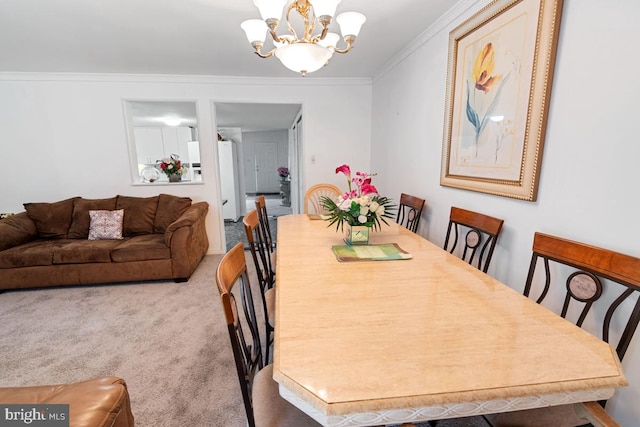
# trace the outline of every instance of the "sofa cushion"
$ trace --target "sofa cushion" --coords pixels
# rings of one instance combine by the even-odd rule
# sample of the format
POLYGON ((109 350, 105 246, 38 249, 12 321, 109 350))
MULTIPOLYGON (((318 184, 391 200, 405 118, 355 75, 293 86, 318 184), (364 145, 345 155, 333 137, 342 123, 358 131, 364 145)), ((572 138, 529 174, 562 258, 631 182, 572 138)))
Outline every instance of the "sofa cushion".
POLYGON ((116 209, 124 209, 124 213, 123 236, 132 236, 150 234, 154 233, 154 222, 158 205, 158 196, 145 198, 124 196, 118 195, 117 200, 116 209))
POLYGON ((25 203, 24 206, 28 216, 34 221, 39 237, 44 238, 66 238, 70 227, 74 203, 80 197, 75 197, 52 203, 25 203))
POLYGON ((53 251, 53 264, 71 264, 94 263, 107 263, 111 262, 111 252, 117 245, 121 244, 122 240, 98 240, 94 241, 90 240, 72 239, 70 240, 63 240, 64 244, 58 244, 53 251))
POLYGON ((36 240, 17 246, 5 250, 0 252, 0 268, 4 269, 35 266, 47 266, 52 264, 54 250, 58 244, 65 240, 52 239, 50 240, 36 240))
POLYGON ((149 260, 170 259, 171 255, 170 250, 165 243, 163 234, 151 234, 139 236, 131 237, 112 250, 111 257, 114 262, 124 262, 149 260))
POLYGON ((34 221, 30 219, 26 212, 23 212, 0 221, 0 251, 29 242, 37 237, 37 230, 34 221))
POLYGON ((88 237, 88 240, 105 240, 122 239, 123 219, 124 210, 120 209, 120 210, 109 211, 105 210, 89 210, 90 220, 90 225, 88 237))
POLYGON ((89 210, 114 210, 116 207, 116 197, 111 198, 101 199, 84 199, 80 198, 74 201, 73 211, 70 228, 67 237, 71 239, 87 239, 89 231, 90 221, 89 210))
POLYGON ((158 197, 158 208, 156 214, 154 225, 154 233, 164 233, 169 225, 181 216, 191 205, 192 199, 188 197, 179 197, 167 194, 160 194, 158 197))

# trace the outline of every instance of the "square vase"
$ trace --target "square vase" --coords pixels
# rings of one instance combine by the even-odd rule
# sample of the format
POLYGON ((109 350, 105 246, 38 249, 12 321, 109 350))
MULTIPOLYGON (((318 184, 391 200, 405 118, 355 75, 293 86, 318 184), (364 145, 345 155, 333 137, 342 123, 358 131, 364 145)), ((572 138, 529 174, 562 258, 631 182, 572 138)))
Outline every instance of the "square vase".
POLYGON ((356 226, 346 225, 345 230, 345 235, 344 240, 347 245, 367 245, 369 242, 369 238, 370 228, 365 226, 356 226))

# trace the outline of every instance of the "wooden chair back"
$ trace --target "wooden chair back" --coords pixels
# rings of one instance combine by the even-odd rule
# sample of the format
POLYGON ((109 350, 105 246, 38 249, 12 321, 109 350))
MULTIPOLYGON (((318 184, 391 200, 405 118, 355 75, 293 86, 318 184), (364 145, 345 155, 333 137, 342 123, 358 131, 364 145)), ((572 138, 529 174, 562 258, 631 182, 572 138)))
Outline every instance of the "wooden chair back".
MULTIPOLYGON (((611 334, 610 329, 614 316, 625 326, 615 347, 619 359, 622 360, 634 334, 640 319, 640 296, 635 294, 635 303, 625 323, 626 315, 616 314, 618 307, 633 294, 640 291, 640 259, 608 250, 541 233, 535 233, 530 266, 523 295, 529 297, 534 287, 538 290, 538 282, 534 283, 537 267, 544 267, 544 285, 536 301, 540 304, 548 294, 552 281, 566 289, 561 317, 574 319, 576 325, 581 327, 591 309, 604 293, 604 284, 621 288, 602 300, 611 300, 612 295, 615 299, 609 305, 602 320, 602 339, 610 344, 611 334)), ((604 407, 606 401, 580 403, 486 415, 485 417, 494 427, 508 427, 516 425, 524 427, 533 427, 541 425, 576 426, 591 425, 595 427, 620 427, 619 423, 605 412, 604 407)), ((593 313, 602 313, 604 310, 593 310, 593 313)))
POLYGON ((267 242, 260 227, 258 212, 254 209, 247 213, 243 218, 243 222, 247 239, 255 266, 260 287, 263 293, 268 289, 272 288, 275 282, 275 267, 272 262, 267 242))
POLYGON ((273 338, 273 329, 270 324, 269 319, 269 305, 267 291, 275 286, 275 266, 270 252, 260 226, 257 210, 253 209, 243 217, 243 223, 249 247, 255 268, 260 290, 265 328, 265 365, 269 363, 270 357, 270 349, 273 338))
POLYGON ((470 264, 475 266, 486 274, 503 224, 503 220, 475 212, 451 206, 451 210, 449 223, 445 239, 444 249, 453 253, 459 241, 464 243, 463 252, 461 258, 470 264), (464 237, 461 233, 466 230, 464 237), (451 237, 451 231, 455 233, 451 237))
POLYGON ((275 249, 275 242, 272 236, 270 228, 269 219, 267 211, 265 198, 264 195, 258 195, 255 199, 255 205, 258 215, 259 223, 264 237, 270 252, 273 252, 275 249))
POLYGON ((404 193, 401 193, 396 220, 397 223, 405 227, 415 233, 417 230, 420 220, 422 211, 425 203, 424 199, 404 193))
POLYGON ((251 384, 254 376, 263 366, 262 350, 257 321, 246 263, 243 244, 239 243, 224 255, 217 268, 216 275, 216 281, 222 304, 243 399, 249 426, 255 427, 251 396, 251 384), (237 297, 234 293, 236 289, 240 296, 242 311, 242 316, 238 310, 237 297))
POLYGON ((533 252, 524 292, 525 296, 530 297, 535 271, 540 259, 544 269, 545 284, 536 301, 540 304, 547 296, 552 280, 551 263, 562 264, 572 268, 568 269, 553 268, 553 273, 571 270, 571 274, 567 272, 565 281, 566 291, 561 316, 566 318, 572 303, 579 304, 582 309, 575 322, 577 326, 581 326, 591 309, 603 294, 605 283, 609 286, 621 285, 616 298, 608 307, 602 321, 602 339, 607 342, 611 340, 610 328, 616 311, 623 302, 635 294, 630 300, 635 300, 634 307, 625 323, 625 327, 615 347, 620 360, 622 360, 629 345, 640 320, 640 258, 635 257, 541 233, 534 233, 533 252), (602 282, 605 278, 610 282, 602 282))
POLYGON ((326 210, 322 207, 321 198, 325 196, 332 198, 336 198, 342 194, 341 190, 336 186, 331 184, 324 183, 320 184, 317 184, 309 188, 305 194, 304 201, 304 214, 327 214, 326 210))

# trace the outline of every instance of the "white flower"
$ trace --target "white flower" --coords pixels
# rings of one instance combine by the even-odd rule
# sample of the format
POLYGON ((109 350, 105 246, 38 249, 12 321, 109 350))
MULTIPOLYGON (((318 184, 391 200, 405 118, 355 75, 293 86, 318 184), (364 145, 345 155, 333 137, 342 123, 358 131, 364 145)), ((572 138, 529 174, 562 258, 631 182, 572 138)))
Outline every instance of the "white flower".
POLYGON ((338 203, 339 210, 340 209, 344 211, 348 211, 350 209, 352 200, 350 199, 345 199, 338 203))
POLYGON ((167 167, 167 169, 172 169, 174 167, 173 164, 169 164, 167 167))
POLYGON ((368 197, 369 196, 362 196, 357 199, 359 200, 357 200, 360 205, 364 207, 369 205, 370 201, 368 197))
POLYGON ((370 210, 368 206, 361 206, 360 211, 360 215, 364 215, 364 216, 368 215, 368 214, 370 210))
POLYGON ((358 217, 358 221, 361 223, 366 223, 367 221, 367 217, 365 215, 361 215, 358 217))
POLYGON ((379 206, 380 206, 378 202, 374 201, 373 200, 369 206, 370 211, 375 212, 376 212, 379 206))
POLYGON ((383 215, 385 211, 385 207, 381 205, 375 211, 378 216, 382 216, 383 215))

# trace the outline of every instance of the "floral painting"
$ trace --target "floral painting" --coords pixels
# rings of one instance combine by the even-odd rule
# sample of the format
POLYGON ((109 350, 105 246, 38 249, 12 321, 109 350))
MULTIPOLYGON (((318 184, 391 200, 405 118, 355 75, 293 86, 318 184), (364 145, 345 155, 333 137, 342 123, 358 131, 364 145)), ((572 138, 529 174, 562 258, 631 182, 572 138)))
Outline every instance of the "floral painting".
POLYGON ((441 185, 461 188, 528 200, 535 200, 548 101, 562 0, 496 0, 451 32, 449 46, 448 96, 445 121, 441 185))

